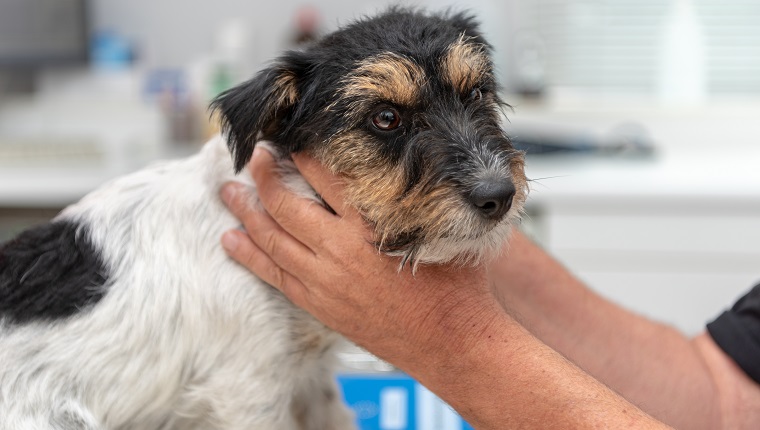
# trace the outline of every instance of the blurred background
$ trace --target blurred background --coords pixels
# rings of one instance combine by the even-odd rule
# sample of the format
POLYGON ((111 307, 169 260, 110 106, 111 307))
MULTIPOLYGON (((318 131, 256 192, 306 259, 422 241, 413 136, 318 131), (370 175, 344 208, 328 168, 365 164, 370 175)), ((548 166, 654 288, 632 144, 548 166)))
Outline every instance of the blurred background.
MULTIPOLYGON (((760 278, 760 73, 760 3, 752 0, 487 0, 465 1, 423 0, 408 4, 435 10, 451 7, 473 11, 494 48, 494 58, 506 101, 512 106, 505 126, 517 145, 528 153, 527 172, 533 182, 523 228, 598 292, 637 311, 694 334, 760 278)), ((249 77, 284 49, 296 48, 352 19, 384 9, 384 1, 333 0, 316 3, 288 0, 266 3, 238 0, 0 0, 0 241, 31 224, 45 220, 108 179, 139 168, 155 160, 185 156, 197 150, 218 128, 205 109, 212 96, 249 77)))

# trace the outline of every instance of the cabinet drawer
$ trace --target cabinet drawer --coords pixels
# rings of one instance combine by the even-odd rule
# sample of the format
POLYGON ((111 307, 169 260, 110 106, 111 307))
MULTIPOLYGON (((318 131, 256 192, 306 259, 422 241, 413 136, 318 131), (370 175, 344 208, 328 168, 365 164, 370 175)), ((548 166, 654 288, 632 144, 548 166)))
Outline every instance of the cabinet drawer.
POLYGON ((677 252, 719 254, 745 254, 760 255, 760 216, 694 215, 652 215, 606 215, 602 216, 586 215, 554 215, 545 220, 547 231, 547 245, 553 249, 642 251, 677 252))

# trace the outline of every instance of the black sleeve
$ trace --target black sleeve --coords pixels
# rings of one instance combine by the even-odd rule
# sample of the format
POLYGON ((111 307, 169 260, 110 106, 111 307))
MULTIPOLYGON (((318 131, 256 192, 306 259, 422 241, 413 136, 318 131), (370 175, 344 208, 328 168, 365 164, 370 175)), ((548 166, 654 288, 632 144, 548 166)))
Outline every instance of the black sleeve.
POLYGON ((716 343, 728 355, 755 381, 760 383, 760 284, 736 302, 732 308, 707 325, 707 330, 716 343))

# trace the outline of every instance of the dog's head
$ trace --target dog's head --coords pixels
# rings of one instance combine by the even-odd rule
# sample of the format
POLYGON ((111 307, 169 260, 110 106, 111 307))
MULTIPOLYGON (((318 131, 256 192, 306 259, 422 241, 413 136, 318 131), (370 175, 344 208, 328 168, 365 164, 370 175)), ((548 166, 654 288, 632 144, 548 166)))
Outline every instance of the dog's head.
POLYGON ((211 106, 220 112, 237 171, 242 169, 250 158, 257 139, 272 140, 283 155, 306 150, 347 182, 347 202, 357 208, 375 230, 377 244, 383 252, 404 257, 404 262, 474 261, 500 247, 510 230, 510 222, 517 219, 527 193, 522 153, 515 151, 500 125, 502 103, 499 98, 488 47, 472 17, 462 14, 427 15, 416 11, 393 9, 377 17, 356 22, 329 35, 303 52, 288 52, 254 78, 220 95, 211 106))

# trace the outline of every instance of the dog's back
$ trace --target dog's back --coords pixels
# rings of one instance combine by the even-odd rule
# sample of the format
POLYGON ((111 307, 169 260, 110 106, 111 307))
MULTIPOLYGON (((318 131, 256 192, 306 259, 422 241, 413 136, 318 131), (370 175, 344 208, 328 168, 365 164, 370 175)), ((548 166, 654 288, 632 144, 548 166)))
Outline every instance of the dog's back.
POLYGON ((66 210, 49 225, 37 228, 6 244, 0 253, 0 301, 4 302, 0 340, 0 429, 79 428, 159 429, 164 428, 334 428, 307 410, 317 394, 325 398, 315 403, 323 415, 339 401, 331 388, 329 348, 336 336, 226 257, 217 242, 223 232, 239 224, 224 208, 217 195, 220 183, 233 178, 229 153, 221 139, 215 139, 192 159, 159 165, 112 182, 66 210), (295 424, 293 409, 299 410, 309 426, 295 424), (50 272, 68 264, 79 268, 74 280, 71 267, 62 267, 57 278, 50 272))

